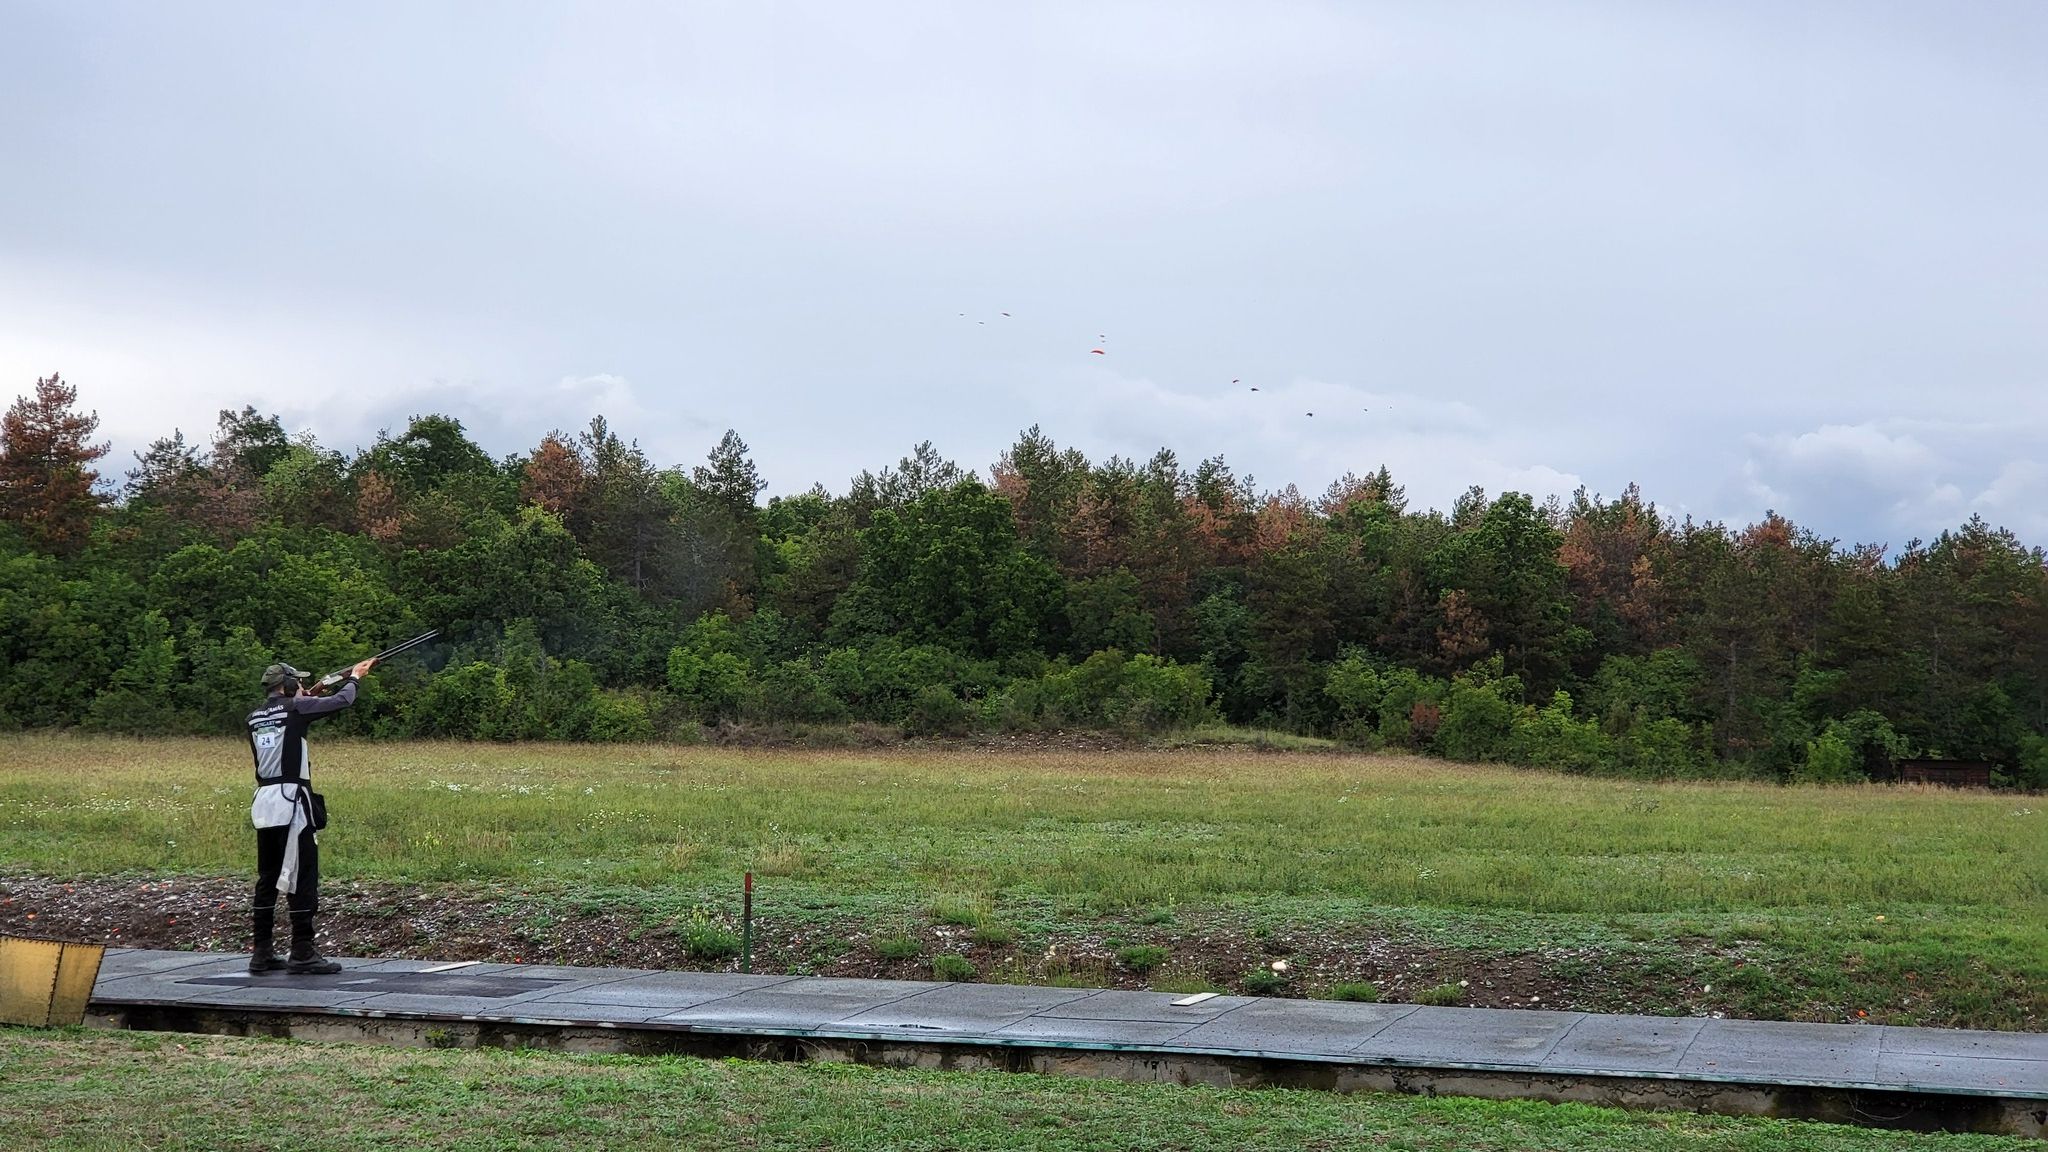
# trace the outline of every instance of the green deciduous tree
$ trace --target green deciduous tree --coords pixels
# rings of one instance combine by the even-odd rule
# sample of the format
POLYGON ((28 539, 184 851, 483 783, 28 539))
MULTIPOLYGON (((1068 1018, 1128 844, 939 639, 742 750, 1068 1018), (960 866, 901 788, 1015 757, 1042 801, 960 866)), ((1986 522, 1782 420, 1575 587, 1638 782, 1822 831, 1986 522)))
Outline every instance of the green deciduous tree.
POLYGON ((930 492, 899 511, 883 508, 861 534, 862 561, 859 575, 835 607, 831 631, 842 643, 875 636, 896 636, 914 643, 940 644, 972 656, 1004 658, 1036 649, 1061 601, 1057 573, 1020 546, 1008 503, 972 478, 946 489, 930 492))

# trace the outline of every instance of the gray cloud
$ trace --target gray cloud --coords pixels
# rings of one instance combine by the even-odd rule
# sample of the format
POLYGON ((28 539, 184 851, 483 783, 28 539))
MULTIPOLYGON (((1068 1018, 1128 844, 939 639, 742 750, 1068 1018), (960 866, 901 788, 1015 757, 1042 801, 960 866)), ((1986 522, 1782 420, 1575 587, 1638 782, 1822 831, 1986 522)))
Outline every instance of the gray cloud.
POLYGON ((1852 425, 1827 425, 1800 433, 1753 437, 1743 469, 1744 484, 1755 499, 1809 525, 1860 523, 1867 534, 1856 539, 1899 545, 1979 514, 2036 542, 2048 537, 2048 470, 2038 458, 2039 446, 2048 440, 2048 424, 2029 419, 2007 424, 1889 420, 1852 425))
POLYGON ((1773 505, 1845 540, 1929 535, 1974 510, 2039 534, 2035 431, 2048 423, 2048 218, 2037 210, 2048 154, 2029 144, 2048 115, 2048 13, 2035 3, 1746 5, 1043 4, 439 6, 91 5, 11 0, 0 66, 0 391, 61 368, 124 447, 246 401, 267 404, 345 446, 430 405, 453 409, 498 453, 602 409, 668 461, 694 461, 728 425, 746 435, 777 491, 843 481, 929 437, 965 464, 985 465, 1030 422, 1093 453, 1224 455, 1265 483, 1317 489, 1338 473, 1389 464, 1419 502, 1445 504, 1466 486, 1615 490, 1635 479, 1666 508, 1743 521, 1773 505))

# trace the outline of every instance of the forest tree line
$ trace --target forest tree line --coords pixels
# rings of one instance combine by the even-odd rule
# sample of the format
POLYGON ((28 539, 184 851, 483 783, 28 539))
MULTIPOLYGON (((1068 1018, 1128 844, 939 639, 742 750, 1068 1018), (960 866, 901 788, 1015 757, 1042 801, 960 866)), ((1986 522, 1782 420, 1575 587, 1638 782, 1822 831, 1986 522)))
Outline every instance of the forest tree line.
POLYGON ((1334 737, 1357 745, 1645 777, 1741 775, 1794 780, 1884 779, 1907 756, 1991 760, 2009 785, 2048 785, 2048 568, 2041 550, 1979 520, 1901 548, 1844 547, 1774 515, 1742 528, 1669 518, 1636 491, 1547 502, 1471 489, 1447 511, 1412 509, 1387 470, 1339 478, 1318 496, 1260 490, 1220 458, 1091 461, 1032 427, 981 478, 923 445, 845 488, 770 498, 742 439, 730 431, 700 465, 663 468, 603 419, 496 460, 447 415, 425 415, 349 455, 252 408, 222 412, 209 441, 159 438, 116 478, 73 389, 54 375, 14 402, 0 427, 0 727, 176 733, 234 732, 273 659, 322 672, 431 627, 445 636, 430 661, 394 663, 340 726, 374 736, 592 740, 693 739, 706 725, 802 726, 865 722, 926 734, 1082 728, 1146 732, 1223 723, 1334 737))

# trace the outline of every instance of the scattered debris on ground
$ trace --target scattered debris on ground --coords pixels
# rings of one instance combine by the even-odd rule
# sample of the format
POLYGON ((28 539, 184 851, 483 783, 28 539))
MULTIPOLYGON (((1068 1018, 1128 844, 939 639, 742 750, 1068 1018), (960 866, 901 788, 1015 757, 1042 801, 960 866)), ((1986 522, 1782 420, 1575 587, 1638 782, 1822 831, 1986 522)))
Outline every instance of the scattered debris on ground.
MULTIPOLYGON (((851 977, 930 978, 935 957, 958 956, 983 980, 1079 986, 1256 991, 1267 995, 1323 996, 1339 985, 1389 1001, 1412 1001, 1430 993, 1472 1006, 1700 1015, 1737 1014, 1734 1002, 1695 979, 1672 980, 1668 957, 1591 947, 1539 948, 1508 952, 1438 946, 1403 934, 1324 924, 1252 929, 1241 917, 1183 909, 1167 924, 1084 923, 1032 937, 978 943, 972 927, 909 921, 908 913, 885 924, 851 918, 756 919, 753 970, 851 977)), ((506 889, 348 881, 323 890, 322 946, 333 954, 667 969, 733 969, 738 966, 736 925, 717 923, 719 948, 705 949, 690 922, 629 906, 598 907, 525 896, 506 889)), ((70 881, 0 877, 0 931, 107 942, 117 946, 236 951, 247 947, 249 881, 229 877, 109 878, 70 881)))

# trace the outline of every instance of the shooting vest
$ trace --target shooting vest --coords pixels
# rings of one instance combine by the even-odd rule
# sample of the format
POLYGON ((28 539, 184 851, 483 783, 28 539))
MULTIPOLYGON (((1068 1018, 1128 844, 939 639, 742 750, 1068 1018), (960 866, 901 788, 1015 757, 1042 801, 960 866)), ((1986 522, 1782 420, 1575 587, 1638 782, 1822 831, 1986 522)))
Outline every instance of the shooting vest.
POLYGON ((290 706, 292 697, 272 697, 265 706, 250 713, 246 720, 258 786, 305 782, 309 776, 310 762, 304 739, 312 717, 298 713, 290 706))

